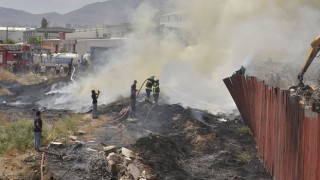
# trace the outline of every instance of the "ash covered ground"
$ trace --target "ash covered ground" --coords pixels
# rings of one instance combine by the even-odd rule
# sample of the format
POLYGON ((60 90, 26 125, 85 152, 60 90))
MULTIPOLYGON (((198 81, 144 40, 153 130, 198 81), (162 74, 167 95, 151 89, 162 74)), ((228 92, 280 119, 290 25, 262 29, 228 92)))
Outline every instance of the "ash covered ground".
MULTIPOLYGON (((59 146, 50 146, 46 154, 46 175, 55 179, 255 179, 272 179, 258 159, 255 141, 250 133, 242 133, 240 129, 246 127, 237 111, 227 114, 212 114, 205 111, 183 107, 178 104, 153 104, 142 102, 137 104, 137 120, 129 120, 124 114, 129 104, 129 98, 122 98, 116 102, 98 107, 99 118, 91 121, 92 126, 86 129, 85 135, 76 135, 76 140, 64 139, 55 140, 64 143, 59 146), (124 154, 123 147, 129 150, 131 155, 124 154), (113 163, 109 164, 111 159, 113 163)), ((58 83, 68 83, 67 79, 56 78, 33 85, 20 85, 13 81, 1 81, 2 87, 8 89, 13 94, 1 96, 1 101, 7 102, 0 105, 1 111, 8 111, 13 114, 17 113, 32 116, 37 108, 37 102, 46 96, 52 85, 58 83)), ((73 112, 65 110, 55 110, 45 109, 44 122, 52 116, 63 116, 73 112)), ((40 154, 27 157, 24 164, 34 169, 39 168, 38 163, 40 154)), ((40 177, 39 171, 33 175, 34 180, 40 177)), ((85 117, 90 117, 90 112, 80 114, 85 117)))

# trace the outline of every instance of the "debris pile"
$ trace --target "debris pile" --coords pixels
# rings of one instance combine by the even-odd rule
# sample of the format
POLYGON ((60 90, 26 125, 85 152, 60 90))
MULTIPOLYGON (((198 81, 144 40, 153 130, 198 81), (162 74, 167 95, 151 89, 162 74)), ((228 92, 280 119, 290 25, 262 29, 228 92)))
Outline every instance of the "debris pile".
POLYGON ((49 165, 48 171, 52 173, 52 177, 59 179, 63 178, 67 179, 71 179, 71 177, 78 179, 99 179, 103 178, 108 179, 142 179, 148 180, 157 179, 157 175, 151 174, 150 168, 146 165, 144 165, 140 158, 136 153, 129 149, 124 147, 118 148, 115 146, 104 146, 101 150, 97 150, 87 147, 90 146, 78 142, 74 142, 74 144, 70 146, 62 145, 56 146, 52 146, 47 152, 48 160, 50 164, 54 164, 56 166, 49 165), (56 165, 59 164, 59 167, 56 165))

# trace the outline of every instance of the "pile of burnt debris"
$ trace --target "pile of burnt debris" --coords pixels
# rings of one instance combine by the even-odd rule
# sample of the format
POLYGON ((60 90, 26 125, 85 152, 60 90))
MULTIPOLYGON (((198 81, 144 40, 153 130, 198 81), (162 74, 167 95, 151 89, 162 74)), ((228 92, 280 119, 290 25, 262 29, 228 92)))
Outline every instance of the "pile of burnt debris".
POLYGON ((157 174, 151 174, 150 168, 142 163, 141 159, 138 154, 129 149, 124 147, 118 148, 112 145, 104 146, 99 145, 100 148, 91 148, 97 145, 95 141, 90 141, 86 142, 78 141, 76 136, 70 136, 69 139, 63 139, 51 143, 49 148, 45 151, 47 160, 50 165, 46 168, 51 174, 51 179, 124 179, 129 180, 133 179, 148 180, 157 179, 157 174))
POLYGON ((298 96, 299 98, 299 103, 305 107, 303 108, 316 112, 320 113, 320 81, 315 83, 312 86, 301 84, 297 86, 293 86, 289 88, 290 94, 292 96, 298 96))

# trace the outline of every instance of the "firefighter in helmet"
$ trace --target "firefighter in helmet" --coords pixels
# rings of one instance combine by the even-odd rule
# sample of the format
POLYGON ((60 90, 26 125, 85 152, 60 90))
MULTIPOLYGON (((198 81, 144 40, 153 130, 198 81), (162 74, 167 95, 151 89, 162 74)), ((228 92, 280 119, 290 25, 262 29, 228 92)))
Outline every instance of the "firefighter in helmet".
POLYGON ((147 79, 146 86, 146 96, 145 100, 148 101, 150 101, 150 96, 152 91, 152 87, 155 81, 154 80, 154 76, 151 76, 151 77, 147 79))
POLYGON ((154 99, 154 103, 158 103, 159 96, 160 90, 159 84, 159 80, 155 80, 155 81, 152 88, 153 95, 154 99))

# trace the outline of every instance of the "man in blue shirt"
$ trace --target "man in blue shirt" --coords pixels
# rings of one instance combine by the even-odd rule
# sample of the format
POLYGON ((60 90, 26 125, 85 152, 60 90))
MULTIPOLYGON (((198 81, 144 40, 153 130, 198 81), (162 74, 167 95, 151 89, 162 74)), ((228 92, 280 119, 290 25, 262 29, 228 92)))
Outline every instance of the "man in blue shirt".
POLYGON ((40 142, 41 138, 42 127, 41 112, 39 111, 36 112, 36 117, 34 119, 34 126, 35 142, 35 150, 38 151, 39 151, 40 142))

